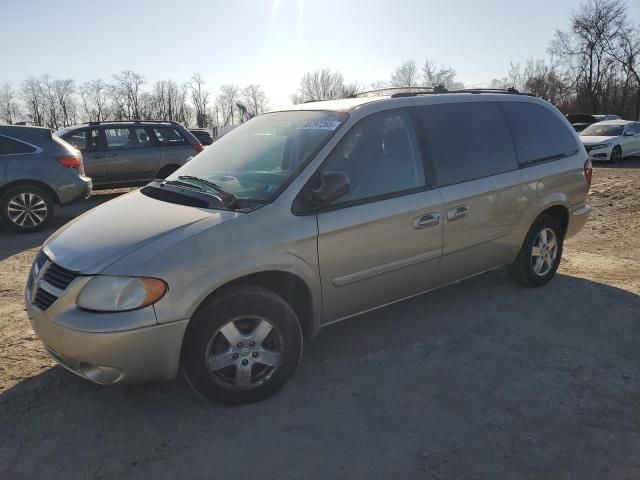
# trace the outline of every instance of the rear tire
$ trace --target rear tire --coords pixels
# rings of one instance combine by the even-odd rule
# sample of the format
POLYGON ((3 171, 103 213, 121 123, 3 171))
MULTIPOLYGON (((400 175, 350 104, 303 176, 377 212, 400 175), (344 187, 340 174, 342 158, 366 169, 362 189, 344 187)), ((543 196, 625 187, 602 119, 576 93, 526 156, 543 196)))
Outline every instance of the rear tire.
POLYGON ((31 185, 20 185, 10 189, 1 196, 0 201, 0 215, 5 224, 13 230, 22 233, 30 233, 39 231, 46 227, 50 222, 53 216, 54 205, 50 195, 41 188, 31 185))
POLYGON ((560 264, 563 247, 563 235, 561 225, 555 217, 548 215, 541 215, 533 224, 527 234, 517 258, 508 268, 509 273, 518 284, 528 287, 538 287, 546 284, 553 278, 560 264))
POLYGON ((188 383, 200 394, 210 400, 227 404, 244 404, 260 401, 276 393, 295 372, 300 362, 303 345, 302 331, 297 316, 287 302, 271 291, 257 286, 245 286, 230 289, 212 297, 199 308, 188 326, 183 346, 182 368, 188 383))

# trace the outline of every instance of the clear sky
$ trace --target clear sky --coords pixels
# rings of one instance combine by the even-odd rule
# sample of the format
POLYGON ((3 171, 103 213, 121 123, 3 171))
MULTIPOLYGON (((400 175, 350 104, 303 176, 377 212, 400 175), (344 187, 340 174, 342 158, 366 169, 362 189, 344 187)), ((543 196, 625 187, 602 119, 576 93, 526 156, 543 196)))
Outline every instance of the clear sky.
MULTIPOLYGON (((429 58, 454 67, 460 80, 469 85, 485 84, 493 78, 505 76, 511 62, 533 57, 545 57, 548 44, 556 27, 566 28, 570 14, 579 6, 581 0, 543 0, 523 1, 351 0, 118 0, 100 1, 78 0, 0 0, 0 83, 10 81, 16 84, 27 76, 48 73, 55 78, 72 78, 79 82, 95 78, 111 79, 112 74, 128 69, 142 73, 149 82, 164 79, 186 82, 195 71, 201 73, 214 94, 220 84, 233 83, 243 86, 259 82, 274 106, 286 104, 304 72, 327 67, 342 72, 347 82, 358 81, 366 85, 377 80, 388 80, 395 66, 407 59, 415 59, 418 64, 429 58)), ((640 21, 640 1, 629 1, 630 19, 640 21)))

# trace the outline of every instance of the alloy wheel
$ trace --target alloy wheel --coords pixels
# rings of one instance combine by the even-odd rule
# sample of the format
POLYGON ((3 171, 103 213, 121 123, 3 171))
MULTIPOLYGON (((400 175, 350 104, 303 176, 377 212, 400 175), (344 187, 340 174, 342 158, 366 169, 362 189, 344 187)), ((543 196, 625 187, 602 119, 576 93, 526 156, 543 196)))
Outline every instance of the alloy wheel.
POLYGON ((36 227, 44 222, 48 213, 48 208, 44 199, 36 193, 28 192, 22 192, 17 194, 9 200, 7 208, 7 213, 9 220, 17 226, 29 228, 36 227))
POLYGON ((245 390, 255 388, 270 379, 280 366, 281 362, 283 341, 282 336, 275 325, 262 317, 244 316, 233 319, 226 323, 215 332, 209 342, 205 351, 205 360, 209 374, 214 381, 225 388, 233 390, 245 390))
POLYGON ((531 255, 532 265, 534 273, 539 276, 544 276, 548 274, 555 265, 558 254, 558 242, 557 237, 553 229, 549 228, 543 228, 537 235, 534 240, 531 255))

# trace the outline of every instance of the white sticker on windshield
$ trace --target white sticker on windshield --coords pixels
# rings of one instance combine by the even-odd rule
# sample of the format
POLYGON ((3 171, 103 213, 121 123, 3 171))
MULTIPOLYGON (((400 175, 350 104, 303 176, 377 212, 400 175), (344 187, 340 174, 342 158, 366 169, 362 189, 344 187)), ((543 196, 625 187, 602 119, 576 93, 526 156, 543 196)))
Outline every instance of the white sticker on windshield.
POLYGON ((314 120, 312 121, 307 121, 301 124, 297 129, 304 129, 304 130, 308 129, 331 130, 335 130, 342 122, 335 120, 314 120))

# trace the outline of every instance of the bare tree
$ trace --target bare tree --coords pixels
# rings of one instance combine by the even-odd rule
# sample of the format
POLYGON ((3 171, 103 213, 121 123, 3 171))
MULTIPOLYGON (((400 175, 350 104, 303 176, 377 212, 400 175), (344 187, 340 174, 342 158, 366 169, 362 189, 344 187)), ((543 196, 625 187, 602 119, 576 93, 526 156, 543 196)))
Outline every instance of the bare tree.
POLYGON ((412 60, 408 60, 397 67, 391 76, 390 83, 390 87, 411 87, 419 85, 419 78, 418 69, 415 62, 412 60))
POLYGON ((45 99, 44 94, 40 80, 34 77, 29 77, 23 81, 21 88, 21 94, 26 106, 27 116, 33 125, 42 126, 45 124, 45 99))
POLYGON ((327 100, 339 98, 343 98, 349 94, 349 88, 345 84, 343 76, 338 72, 333 72, 329 69, 323 69, 317 71, 305 73, 301 79, 298 92, 292 95, 292 102, 296 104, 303 103, 308 101, 327 100))
POLYGON ((222 117, 222 125, 234 125, 236 117, 235 115, 236 105, 239 99, 239 89, 236 85, 230 84, 220 86, 220 92, 216 98, 216 105, 222 117))
POLYGON ((53 81, 53 94, 54 94, 58 109, 58 123, 64 127, 75 124, 77 116, 77 105, 75 99, 75 83, 73 79, 62 79, 53 81))
POLYGON ((264 113, 267 103, 266 95, 258 84, 251 84, 243 89, 242 93, 244 105, 246 106, 248 113, 251 116, 259 115, 264 113))
POLYGON ((195 109, 196 119, 196 123, 199 128, 205 127, 207 123, 207 106, 209 98, 209 93, 204 88, 205 82, 200 74, 197 73, 192 76, 191 87, 191 96, 195 109))
POLYGON ((464 85, 460 82, 456 81, 456 72, 453 68, 442 65, 438 66, 434 61, 427 59, 422 67, 422 72, 424 83, 424 85, 431 86, 442 86, 448 90, 451 90, 464 88, 464 85))
POLYGON ((589 0, 586 4, 581 5, 580 9, 571 16, 569 30, 565 31, 557 30, 549 49, 552 54, 566 62, 573 72, 576 84, 577 93, 588 98, 590 107, 595 114, 602 108, 606 108, 603 91, 613 62, 611 56, 607 54, 607 49, 614 39, 619 36, 621 22, 626 16, 626 8, 622 0, 589 0))
POLYGON ((112 97, 124 114, 129 119, 134 119, 141 118, 141 109, 140 111, 141 97, 145 82, 144 75, 128 70, 114 76, 114 84, 112 90, 112 97))
POLYGON ((105 121, 109 116, 110 111, 109 104, 109 87, 105 81, 101 79, 96 79, 85 82, 80 85, 79 92, 82 103, 83 110, 89 121, 105 121))
POLYGON ((17 95, 9 81, 0 85, 0 120, 10 125, 15 123, 20 118, 21 112, 20 106, 18 102, 17 95))
POLYGON ((626 15, 617 19, 617 30, 618 34, 614 38, 610 38, 606 44, 606 52, 619 63, 627 74, 632 77, 635 84, 636 94, 635 92, 634 118, 640 121, 640 25, 634 26, 627 22, 626 15))

